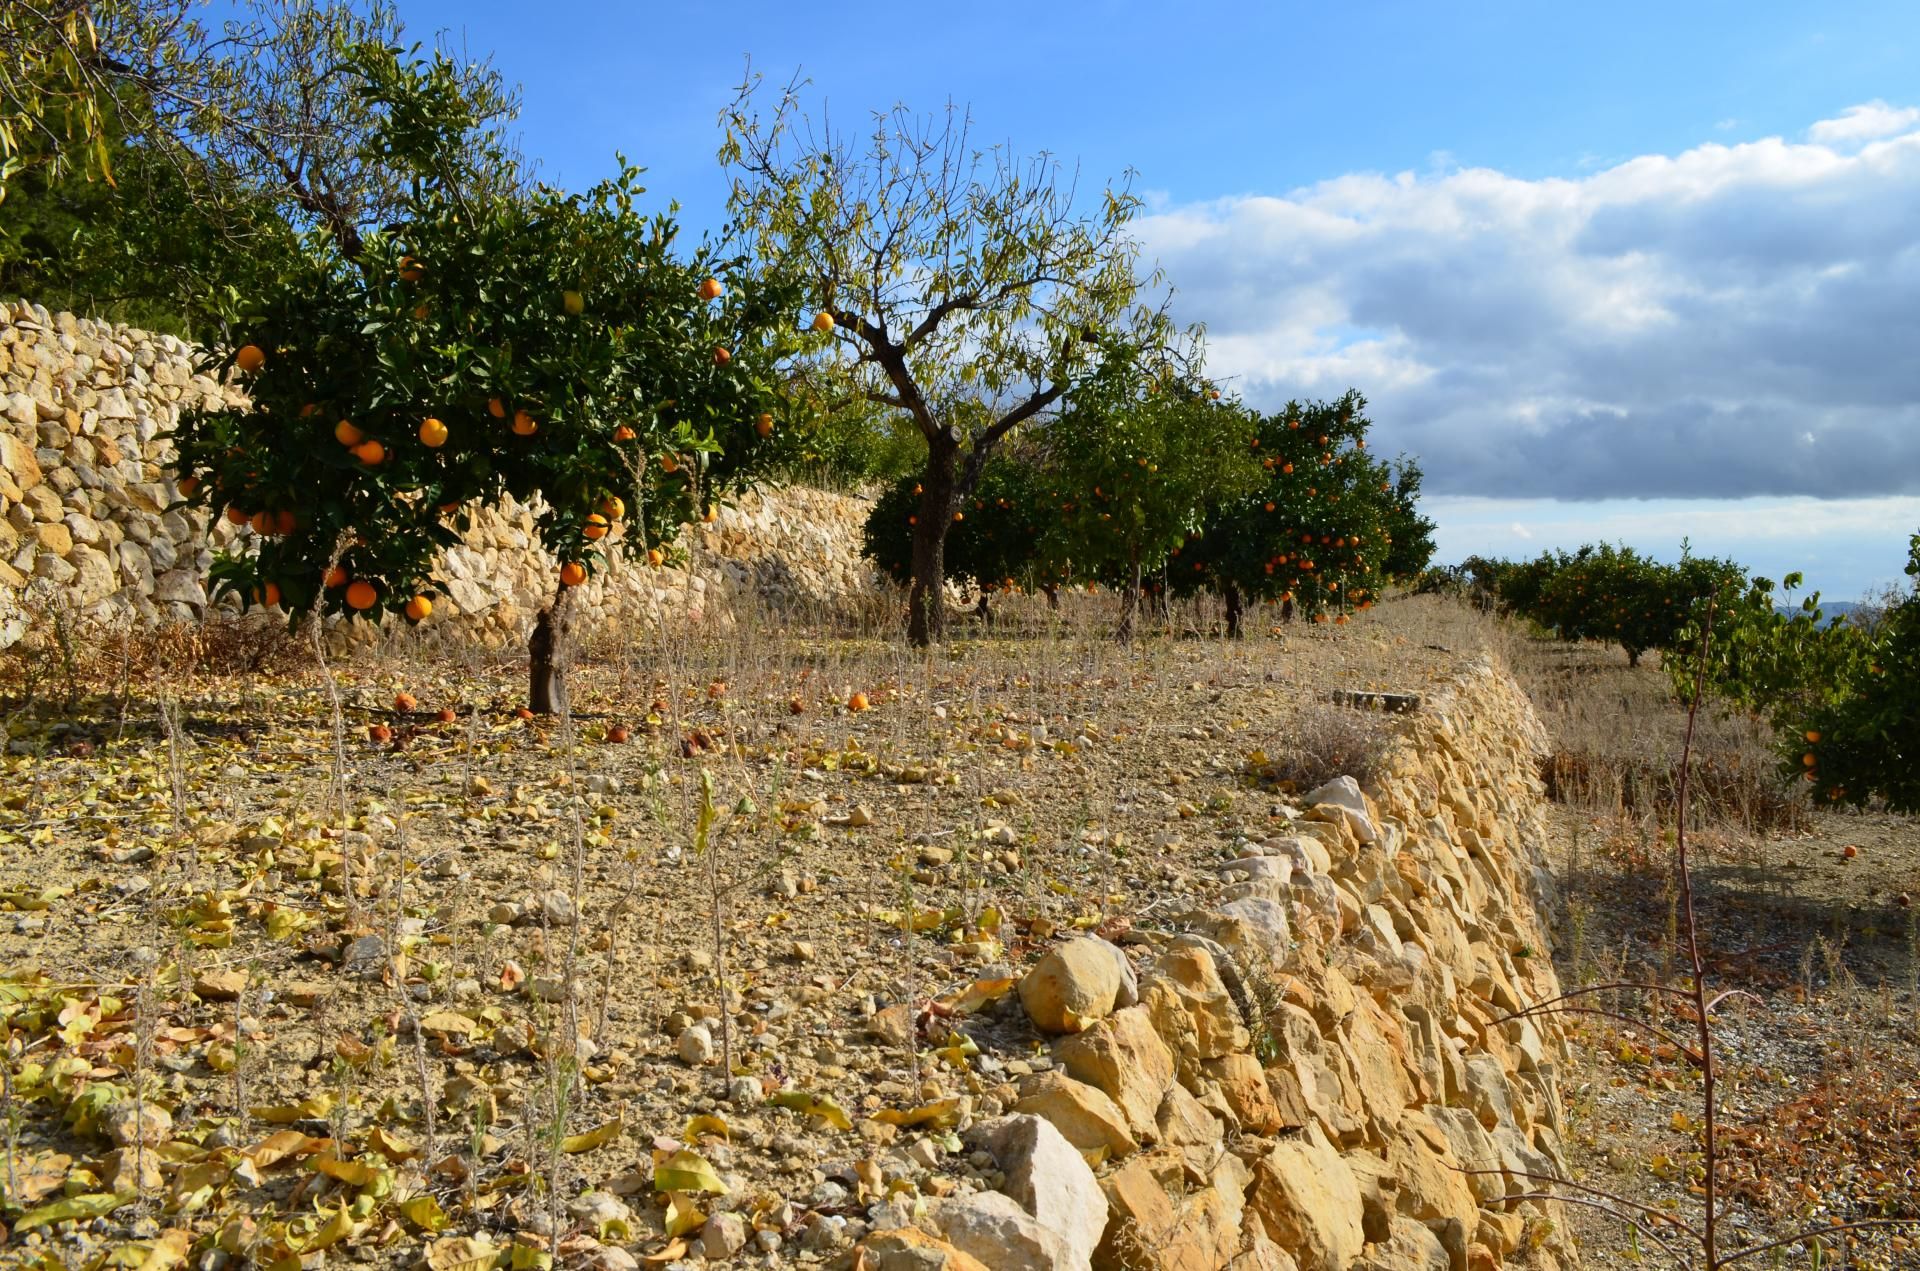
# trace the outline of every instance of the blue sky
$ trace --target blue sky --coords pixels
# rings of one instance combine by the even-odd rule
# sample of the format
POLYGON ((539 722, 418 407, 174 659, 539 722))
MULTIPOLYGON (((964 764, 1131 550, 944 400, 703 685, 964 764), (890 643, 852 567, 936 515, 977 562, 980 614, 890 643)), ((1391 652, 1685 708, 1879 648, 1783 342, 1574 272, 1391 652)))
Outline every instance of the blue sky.
POLYGON ((1682 537, 1775 574, 1800 568, 1836 599, 1897 579, 1920 514, 1919 253, 1910 232, 1920 200, 1920 4, 1896 3, 1521 4, 1517 3, 808 5, 401 1, 411 33, 487 53, 525 90, 521 141, 547 181, 576 188, 608 172, 615 149, 650 169, 650 186, 701 226, 721 215, 716 119, 750 57, 773 80, 801 71, 843 121, 898 102, 930 110, 950 99, 970 107, 979 139, 1058 154, 1094 184, 1132 168, 1153 209, 1141 234, 1178 289, 1181 316, 1209 324, 1215 367, 1258 404, 1358 387, 1370 395, 1382 446, 1422 456, 1446 558, 1481 550, 1514 555, 1602 536, 1669 553, 1682 537))

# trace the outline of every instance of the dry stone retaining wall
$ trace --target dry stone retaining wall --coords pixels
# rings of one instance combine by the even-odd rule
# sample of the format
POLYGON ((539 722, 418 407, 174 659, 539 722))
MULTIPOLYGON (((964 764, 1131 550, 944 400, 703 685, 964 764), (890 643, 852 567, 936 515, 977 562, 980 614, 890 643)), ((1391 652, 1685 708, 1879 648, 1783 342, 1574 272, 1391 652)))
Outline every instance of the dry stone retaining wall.
POLYGON ((1557 1071, 1565 1043, 1552 1018, 1514 1018, 1559 993, 1539 912, 1551 901, 1541 856, 1546 834, 1535 759, 1546 739, 1527 699, 1503 672, 1481 662, 1413 717, 1370 792, 1343 778, 1313 792, 1294 827, 1224 864, 1221 901, 1162 937, 1137 936, 1126 950, 1088 936, 1050 950, 1020 981, 1020 998, 1033 1024, 1052 1038, 1052 1064, 1027 1079, 1009 1116, 974 1127, 969 1141, 996 1157, 1008 1193, 952 1197, 867 1240, 868 1267, 1154 1268, 1163 1271, 1487 1271, 1504 1265, 1554 1270, 1578 1265, 1554 1206, 1517 1198, 1565 1171, 1557 1071))
MULTIPOLYGON (((34 586, 91 617, 151 625, 202 620, 210 604, 205 581, 215 551, 249 532, 221 522, 209 537, 205 514, 179 507, 166 432, 184 409, 243 403, 237 391, 194 369, 195 346, 176 338, 49 312, 39 306, 0 303, 0 646, 18 638, 21 593, 34 586)), ((610 568, 576 591, 576 625, 583 631, 664 612, 671 620, 726 625, 745 595, 777 603, 840 600, 874 586, 857 548, 867 501, 807 488, 750 495, 683 537, 682 564, 651 568, 616 544, 610 568)), ((465 541, 445 554, 436 573, 447 584, 428 631, 507 645, 523 641, 536 613, 552 595, 558 564, 539 547, 529 510, 510 503, 481 511, 465 541)), ((341 630, 342 643, 372 635, 370 625, 356 622, 341 630)))

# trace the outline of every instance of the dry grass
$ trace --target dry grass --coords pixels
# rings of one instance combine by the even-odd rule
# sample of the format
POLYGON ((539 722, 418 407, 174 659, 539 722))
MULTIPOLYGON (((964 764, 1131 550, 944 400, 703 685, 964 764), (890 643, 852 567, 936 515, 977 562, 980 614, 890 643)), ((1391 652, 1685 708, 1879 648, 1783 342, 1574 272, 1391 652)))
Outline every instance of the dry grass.
MULTIPOLYGON (((1189 638, 1215 615, 1183 605, 1125 649, 1111 641, 1112 597, 1073 595, 1057 612, 1030 598, 1002 605, 991 629, 958 618, 950 645, 919 652, 897 639, 898 598, 826 610, 745 608, 729 629, 661 623, 582 633, 570 719, 521 721, 524 659, 395 639, 322 675, 308 655, 286 669, 236 675, 202 644, 156 645, 157 653, 74 671, 75 701, 43 691, 14 709, 0 812, 0 906, 21 1050, 9 1079, 69 1045, 87 1046, 96 1100, 149 1099, 171 1110, 178 1140, 256 1145, 291 1107, 306 1135, 350 1145, 408 1192, 432 1195, 463 1231, 563 1244, 582 1235, 567 1208, 587 1187, 632 1187, 636 1241, 658 1250, 663 1213, 630 1175, 654 1138, 681 1134, 694 1112, 725 1111, 732 1140, 699 1142, 751 1205, 797 1203, 785 1241, 804 1239, 823 1160, 884 1150, 893 1131, 868 1115, 965 1095, 979 1116, 1010 1102, 1006 1079, 941 1060, 942 1026, 881 1042, 869 1021, 961 989, 1055 929, 1168 922, 1218 889, 1214 860, 1281 812, 1245 769, 1256 749, 1316 777, 1366 748, 1323 704, 1335 689, 1428 693, 1482 645, 1486 624, 1457 607, 1426 600, 1385 607, 1343 628, 1251 624, 1245 641, 1189 638), (863 1127, 857 1147, 805 1115, 736 1096, 739 1081, 791 1085, 841 1102, 863 1127), (677 1043, 696 1021, 733 1052, 734 1074, 682 1061, 677 1043), (422 1150, 387 1158, 384 1134, 422 1150)), ((347 1192, 294 1161, 258 1185, 232 1178, 186 1223, 200 1229, 247 1210, 260 1258, 347 1192)), ((24 1160, 64 1153, 102 1172, 118 1167, 91 1124, 40 1079, 12 1100, 24 1160)), ((198 1147, 174 1148, 137 1209, 117 1210, 56 1250, 74 1257, 136 1237, 153 1214, 175 1214, 198 1147)), ((1017 1013, 977 1021, 984 1057, 1004 1068, 1033 1044, 1017 1013)), ((376 1262, 413 1264, 420 1234, 404 1224, 376 1262)), ((59 658, 58 639, 18 655, 59 658)))
MULTIPOLYGON (((1697 846, 1695 881, 1711 992, 1743 990, 1714 1014, 1722 1105, 1723 1249, 1836 1221, 1920 1215, 1920 1151, 1915 1142, 1914 1055, 1920 1052, 1920 937, 1899 896, 1920 890, 1920 825, 1883 814, 1813 812, 1780 781, 1761 728, 1750 720, 1701 714, 1694 758, 1689 838, 1697 846)), ((1685 720, 1658 667, 1628 668, 1619 650, 1535 640, 1510 630, 1505 653, 1551 732, 1554 750, 1542 776, 1554 796, 1567 919, 1558 959, 1568 987, 1627 981, 1676 984, 1681 970, 1673 863, 1673 789, 1685 720)), ((1578 1017, 1567 1088, 1576 1179, 1691 1218, 1704 1164, 1699 1074, 1653 1028, 1691 1033, 1692 1020, 1648 992, 1620 990, 1585 999, 1646 1024, 1578 1017)), ((1889 1270, 1920 1265, 1920 1232, 1880 1229, 1846 1239, 1844 1265, 1889 1270)), ((1581 1212, 1573 1217, 1590 1266, 1634 1265, 1649 1256, 1604 1216, 1581 1212)), ((1814 1253, 1803 1245, 1782 1251, 1778 1265, 1816 1265, 1814 1253)), ((1828 1240, 1822 1265, 1839 1265, 1840 1243, 1828 1240)))

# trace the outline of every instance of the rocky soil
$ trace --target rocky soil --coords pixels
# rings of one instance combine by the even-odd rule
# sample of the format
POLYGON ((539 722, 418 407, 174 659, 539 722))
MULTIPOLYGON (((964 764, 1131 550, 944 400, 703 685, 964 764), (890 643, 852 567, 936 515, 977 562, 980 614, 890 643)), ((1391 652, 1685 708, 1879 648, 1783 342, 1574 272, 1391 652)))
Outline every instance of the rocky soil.
POLYGON ((325 684, 309 671, 228 679, 179 664, 107 701, 13 701, 0 802, 0 991, 9 1039, 7 1256, 28 1265, 373 1265, 654 1267, 683 1265, 1421 1267, 1568 1264, 1563 1218, 1518 1196, 1558 1152, 1557 1031, 1505 1018, 1555 986, 1545 938, 1531 917, 1538 792, 1525 704, 1475 664, 1484 634, 1472 618, 1424 601, 1389 606, 1347 627, 1263 632, 1240 644, 1160 636, 1121 652, 1097 635, 1105 613, 1087 599, 1058 620, 1038 611, 928 661, 869 637, 759 625, 748 639, 618 644, 578 671, 573 727, 517 717, 513 665, 400 648, 341 668, 343 787, 333 781, 334 725, 325 684), (1424 694, 1424 711, 1387 720, 1326 704, 1327 692, 1355 688, 1424 694), (1369 792, 1323 781, 1360 768, 1369 792))

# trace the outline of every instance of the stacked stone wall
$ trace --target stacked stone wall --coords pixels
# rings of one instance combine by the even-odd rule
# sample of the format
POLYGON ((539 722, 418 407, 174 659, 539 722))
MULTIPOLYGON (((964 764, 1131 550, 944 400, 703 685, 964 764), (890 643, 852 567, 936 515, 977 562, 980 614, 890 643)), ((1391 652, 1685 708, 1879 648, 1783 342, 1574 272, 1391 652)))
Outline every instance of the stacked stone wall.
MULTIPOLYGON (((245 404, 243 395, 196 368, 197 348, 186 341, 27 305, 0 303, 0 640, 21 629, 22 594, 31 588, 87 617, 146 626, 203 620, 209 612, 208 571, 216 553, 250 533, 222 522, 209 529, 205 514, 180 504, 167 434, 183 410, 245 404)), ((843 601, 876 585, 858 550, 868 500, 810 488, 746 495, 710 523, 689 527, 673 564, 649 568, 642 555, 613 544, 611 565, 574 596, 576 623, 584 632, 661 614, 670 621, 726 626, 744 600, 781 605, 843 601)), ((464 541, 444 554, 435 571, 445 590, 427 631, 505 645, 520 643, 553 591, 558 565, 538 544, 531 510, 511 502, 479 511, 464 541)), ((374 634, 370 625, 356 622, 338 632, 342 643, 374 634)))

